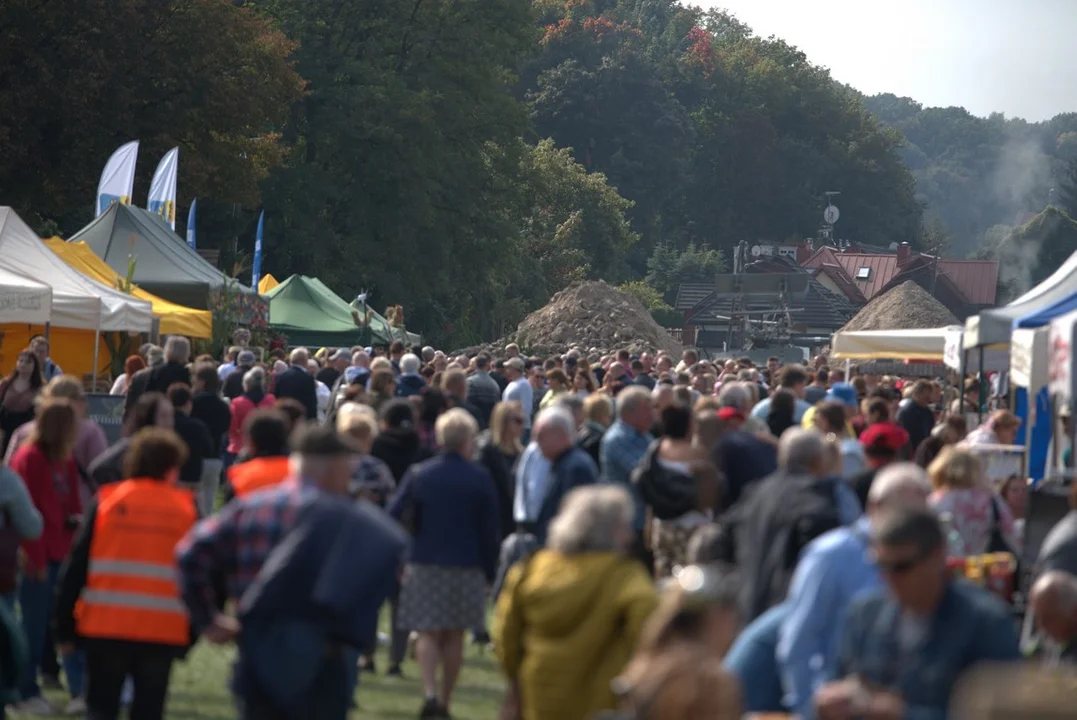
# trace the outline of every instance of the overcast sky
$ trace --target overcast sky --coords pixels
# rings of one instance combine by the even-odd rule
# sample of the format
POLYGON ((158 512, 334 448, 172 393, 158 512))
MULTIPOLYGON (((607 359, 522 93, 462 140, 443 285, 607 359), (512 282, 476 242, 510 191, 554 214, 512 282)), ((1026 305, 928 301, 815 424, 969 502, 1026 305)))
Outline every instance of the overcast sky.
POLYGON ((812 63, 828 67, 835 78, 867 94, 886 92, 915 99, 926 106, 962 106, 980 117, 996 111, 1036 122, 1060 113, 1077 111, 1077 0, 904 0, 894 3, 877 0, 687 0, 686 4, 728 9, 761 36, 775 35, 800 48, 812 63))

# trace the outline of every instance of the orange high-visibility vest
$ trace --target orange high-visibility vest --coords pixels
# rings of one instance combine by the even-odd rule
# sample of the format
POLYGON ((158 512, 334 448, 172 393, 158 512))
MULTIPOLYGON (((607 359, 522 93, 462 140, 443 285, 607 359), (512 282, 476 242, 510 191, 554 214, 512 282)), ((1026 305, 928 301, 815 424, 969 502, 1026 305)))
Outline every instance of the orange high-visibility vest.
POLYGON ((113 485, 103 486, 98 493, 98 505, 90 550, 87 581, 75 609, 76 627, 80 637, 113 639, 181 646, 190 643, 188 612, 179 597, 174 556, 176 546, 198 519, 193 492, 151 479, 132 479, 113 485))
POLYGON ((290 473, 288 456, 268 456, 253 459, 229 468, 228 477, 236 497, 242 497, 259 490, 279 484, 285 480, 290 473))

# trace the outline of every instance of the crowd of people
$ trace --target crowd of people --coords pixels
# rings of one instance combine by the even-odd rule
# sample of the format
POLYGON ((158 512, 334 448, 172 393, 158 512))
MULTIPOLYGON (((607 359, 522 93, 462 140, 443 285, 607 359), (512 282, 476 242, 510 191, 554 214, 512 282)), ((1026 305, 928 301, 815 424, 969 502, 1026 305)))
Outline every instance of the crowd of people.
MULTIPOLYGON (((232 347, 221 360, 193 356, 188 340, 174 336, 127 359, 111 393, 125 396, 124 438, 111 446, 88 414, 82 385, 49 360, 47 339, 37 338, 0 385, 5 464, 0 471, 0 624, 3 628, 0 699, 24 714, 116 718, 127 705, 134 720, 164 717, 170 672, 196 641, 236 646, 237 662, 231 686, 242 718, 344 718, 354 702, 361 672, 377 672, 379 615, 389 605, 388 676, 417 672, 424 696, 415 700, 422 718, 449 718, 467 642, 492 644, 506 679, 504 720, 725 719, 751 712, 794 713, 806 718, 945 718, 956 680, 976 664, 1020 659, 1013 610, 989 591, 952 578, 953 557, 1022 552, 1027 486, 1011 465, 980 450, 1014 442, 1020 422, 1008 409, 983 414, 972 382, 952 398, 938 381, 859 374, 849 378, 818 356, 808 365, 701 359, 697 352, 528 357, 513 344, 499 357, 445 354, 430 347, 295 349, 258 358, 252 350, 232 347), (42 687, 65 688, 70 699, 61 710, 43 696, 42 687), (408 670, 410 640, 417 668, 408 670)), ((1077 635, 1077 509, 1048 536, 1030 602, 1044 634, 1068 660, 1077 635)))

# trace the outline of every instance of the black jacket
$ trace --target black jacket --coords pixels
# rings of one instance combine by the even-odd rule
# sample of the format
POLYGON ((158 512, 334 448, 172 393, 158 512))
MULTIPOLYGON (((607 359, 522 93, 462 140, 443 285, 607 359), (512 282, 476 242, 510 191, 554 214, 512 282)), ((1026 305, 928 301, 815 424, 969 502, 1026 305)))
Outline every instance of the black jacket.
POLYGON ((450 396, 449 401, 452 407, 465 409, 475 420, 479 427, 480 431, 488 429, 488 421, 484 419, 481 412, 476 405, 469 400, 458 396, 450 396))
POLYGON ((658 453, 660 441, 656 440, 651 445, 632 474, 632 482, 646 506, 650 508, 655 518, 662 520, 674 520, 697 508, 698 504, 698 492, 695 479, 688 475, 663 467, 659 461, 658 453))
POLYGON ((580 431, 578 439, 578 445, 591 456, 597 466, 601 471, 600 452, 600 445, 607 428, 596 422, 588 420, 580 431))
POLYGON ((280 398, 291 398, 303 405, 306 410, 308 420, 315 420, 317 416, 317 396, 315 379, 305 370, 296 366, 292 366, 277 377, 275 388, 275 397, 280 398))
POLYGON ((388 429, 378 434, 372 446, 371 455, 380 459, 388 465, 397 483, 401 482, 405 473, 410 466, 433 456, 430 452, 421 446, 420 440, 416 430, 410 429, 388 429))
POLYGON ((911 457, 922 442, 930 436, 935 423, 934 414, 930 408, 921 406, 911 399, 899 409, 896 418, 897 423, 901 425, 909 434, 909 441, 906 452, 906 457, 911 457))
POLYGON ((213 453, 211 457, 220 457, 222 446, 226 440, 231 420, 230 406, 220 398, 216 393, 205 391, 193 395, 193 406, 191 417, 203 422, 209 430, 213 446, 213 453))
POLYGON ((145 368, 137 372, 129 381, 124 407, 126 414, 137 402, 142 394, 148 392, 159 392, 165 395, 169 387, 175 383, 182 383, 191 386, 190 373, 186 365, 178 363, 166 363, 152 368, 145 368))
POLYGON ((230 400, 233 400, 243 394, 243 377, 253 367, 248 365, 237 366, 231 373, 229 373, 223 382, 222 391, 222 395, 230 400))
POLYGON ((213 443, 210 432, 204 423, 177 410, 175 414, 174 427, 176 433, 184 442, 188 450, 188 457, 186 462, 180 470, 180 482, 193 485, 201 484, 203 459, 216 457, 213 451, 213 443))
POLYGON ((498 499, 500 514, 501 539, 512 533, 514 525, 513 507, 515 488, 515 478, 514 471, 519 454, 508 455, 493 443, 489 432, 484 432, 479 440, 475 460, 487 469, 494 481, 498 499))

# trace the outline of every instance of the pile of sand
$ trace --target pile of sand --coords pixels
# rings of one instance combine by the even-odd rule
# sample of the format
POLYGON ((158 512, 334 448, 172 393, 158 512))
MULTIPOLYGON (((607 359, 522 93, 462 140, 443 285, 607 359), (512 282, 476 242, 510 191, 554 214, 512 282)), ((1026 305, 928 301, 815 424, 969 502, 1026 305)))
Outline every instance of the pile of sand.
POLYGON ((519 325, 516 332, 490 345, 464 349, 469 355, 482 350, 500 357, 506 344, 516 342, 525 353, 543 356, 562 353, 574 348, 586 355, 602 355, 626 349, 633 353, 665 351, 679 358, 683 348, 650 314, 636 298, 611 287, 602 281, 577 281, 554 295, 546 306, 529 314, 519 325))
POLYGON ((857 313, 841 330, 847 331, 926 329, 961 324, 949 310, 914 281, 910 280, 875 298, 857 313))

